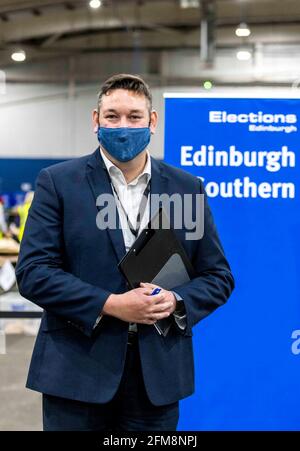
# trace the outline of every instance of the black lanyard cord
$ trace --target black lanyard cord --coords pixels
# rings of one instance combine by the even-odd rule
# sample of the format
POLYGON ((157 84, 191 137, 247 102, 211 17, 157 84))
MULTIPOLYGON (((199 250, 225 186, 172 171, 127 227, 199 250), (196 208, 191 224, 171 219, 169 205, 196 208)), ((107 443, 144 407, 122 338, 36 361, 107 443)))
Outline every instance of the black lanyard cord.
POLYGON ((137 237, 139 232, 142 220, 145 213, 146 208, 150 191, 150 180, 149 180, 145 189, 143 193, 142 198, 140 203, 136 222, 137 228, 134 228, 124 207, 121 201, 117 191, 113 183, 111 181, 112 188, 116 195, 122 209, 124 213, 130 230, 134 237, 137 237))

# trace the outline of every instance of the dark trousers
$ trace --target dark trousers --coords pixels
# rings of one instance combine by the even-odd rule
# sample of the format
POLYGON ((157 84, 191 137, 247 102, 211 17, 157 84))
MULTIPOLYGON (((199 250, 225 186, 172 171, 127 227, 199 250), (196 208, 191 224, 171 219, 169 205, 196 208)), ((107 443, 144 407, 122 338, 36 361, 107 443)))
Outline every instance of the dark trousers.
POLYGON ((128 344, 125 367, 121 382, 117 392, 112 401, 105 404, 94 404, 81 402, 44 394, 43 397, 43 421, 44 431, 127 431, 176 431, 179 417, 179 405, 178 401, 174 403, 162 406, 155 406, 150 402, 145 389, 142 373, 138 347, 138 343, 128 344))

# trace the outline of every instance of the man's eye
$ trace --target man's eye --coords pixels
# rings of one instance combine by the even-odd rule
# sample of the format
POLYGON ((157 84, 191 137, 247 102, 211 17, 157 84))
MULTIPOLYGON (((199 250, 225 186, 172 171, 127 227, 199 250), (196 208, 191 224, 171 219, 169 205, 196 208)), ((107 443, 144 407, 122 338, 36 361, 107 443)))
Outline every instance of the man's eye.
POLYGON ((139 116, 134 115, 130 117, 130 119, 137 120, 141 119, 141 117, 139 116))
POLYGON ((116 119, 117 117, 118 116, 112 114, 110 115, 105 116, 106 119, 116 119))

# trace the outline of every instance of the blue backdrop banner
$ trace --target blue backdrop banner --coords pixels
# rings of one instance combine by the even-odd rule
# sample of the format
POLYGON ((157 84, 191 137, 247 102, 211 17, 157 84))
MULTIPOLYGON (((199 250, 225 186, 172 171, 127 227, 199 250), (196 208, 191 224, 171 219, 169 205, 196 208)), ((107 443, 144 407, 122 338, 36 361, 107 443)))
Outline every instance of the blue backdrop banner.
POLYGON ((203 179, 220 236, 236 281, 236 289, 229 302, 196 326, 193 340, 194 344, 196 379, 196 393, 182 402, 179 430, 300 430, 300 287, 299 268, 300 243, 298 235, 300 228, 299 186, 300 180, 298 157, 300 142, 299 118, 300 110, 300 99, 278 98, 266 98, 204 97, 200 95, 165 94, 165 161, 203 179))
POLYGON ((67 159, 56 159, 20 158, 0 158, 0 196, 4 201, 6 208, 11 208, 23 201, 26 191, 33 189, 34 191, 36 178, 41 169, 66 160, 67 159))

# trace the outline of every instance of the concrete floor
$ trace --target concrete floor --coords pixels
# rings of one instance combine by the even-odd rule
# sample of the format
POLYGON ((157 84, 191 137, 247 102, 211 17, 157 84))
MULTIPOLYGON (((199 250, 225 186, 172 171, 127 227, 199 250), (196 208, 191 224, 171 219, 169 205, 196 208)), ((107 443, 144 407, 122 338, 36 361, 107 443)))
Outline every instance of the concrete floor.
POLYGON ((35 337, 22 334, 11 335, 7 333, 6 338, 6 355, 0 355, 0 431, 37 431, 42 430, 41 394, 32 391, 25 388, 28 368, 35 339, 35 337))

